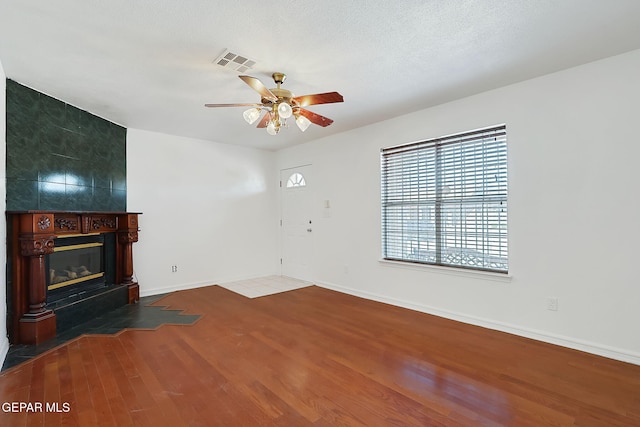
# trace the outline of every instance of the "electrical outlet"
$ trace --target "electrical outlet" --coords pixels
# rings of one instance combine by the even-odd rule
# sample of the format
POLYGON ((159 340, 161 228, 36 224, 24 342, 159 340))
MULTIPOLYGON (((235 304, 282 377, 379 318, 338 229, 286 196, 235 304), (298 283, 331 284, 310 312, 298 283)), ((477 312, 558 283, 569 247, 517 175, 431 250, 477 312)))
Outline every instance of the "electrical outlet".
POLYGON ((171 271, 174 273, 178 271, 178 269, 177 265, 172 265, 171 267, 171 271))
POLYGON ((547 310, 552 311, 558 311, 558 298, 556 297, 548 297, 546 300, 547 306, 547 310))

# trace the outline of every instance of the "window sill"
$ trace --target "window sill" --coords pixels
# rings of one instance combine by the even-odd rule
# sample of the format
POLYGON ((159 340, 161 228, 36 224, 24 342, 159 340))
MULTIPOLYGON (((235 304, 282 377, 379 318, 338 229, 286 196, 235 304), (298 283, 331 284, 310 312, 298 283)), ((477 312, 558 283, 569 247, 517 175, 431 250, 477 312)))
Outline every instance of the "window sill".
POLYGON ((467 269, 462 269, 451 267, 406 262, 381 259, 378 262, 382 265, 395 268, 434 272, 434 273, 458 276, 507 283, 512 282, 512 274, 507 274, 467 269))

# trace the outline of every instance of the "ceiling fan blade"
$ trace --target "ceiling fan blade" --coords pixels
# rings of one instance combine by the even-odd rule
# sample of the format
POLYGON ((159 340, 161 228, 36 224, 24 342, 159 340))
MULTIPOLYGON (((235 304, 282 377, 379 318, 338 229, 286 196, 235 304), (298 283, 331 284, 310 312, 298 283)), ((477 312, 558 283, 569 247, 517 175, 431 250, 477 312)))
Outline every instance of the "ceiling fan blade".
POLYGON ((237 103, 235 104, 205 104, 205 107, 239 107, 243 106, 252 107, 262 107, 262 104, 250 103, 237 103))
POLYGON ((258 123, 256 127, 259 128, 266 128, 271 118, 271 114, 272 114, 270 111, 266 113, 258 123))
POLYGON ((257 78, 245 75, 240 75, 239 78, 243 80, 247 84, 260 94, 264 98, 274 102, 278 100, 277 96, 275 95, 257 78))
POLYGON ((324 127, 328 126, 333 123, 333 120, 302 108, 299 109, 299 114, 305 117, 314 124, 324 127))
POLYGON ((313 105, 331 103, 343 102, 344 100, 342 95, 337 92, 329 92, 327 93, 305 95, 292 98, 293 101, 302 107, 313 105))

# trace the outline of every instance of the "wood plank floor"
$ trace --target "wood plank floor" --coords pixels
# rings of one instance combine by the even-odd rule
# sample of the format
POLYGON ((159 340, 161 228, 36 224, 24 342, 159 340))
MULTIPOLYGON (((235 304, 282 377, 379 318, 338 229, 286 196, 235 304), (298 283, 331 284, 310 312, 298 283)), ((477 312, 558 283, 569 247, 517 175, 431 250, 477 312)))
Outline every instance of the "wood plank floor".
POLYGON ((640 426, 640 367, 370 301, 313 286, 252 300, 217 286, 175 292, 153 304, 203 315, 194 325, 165 325, 155 330, 130 329, 113 336, 85 335, 0 374, 0 426, 326 426, 640 426), (43 403, 42 412, 7 412, 9 402, 43 403), (58 404, 59 412, 45 411, 53 403, 58 404))

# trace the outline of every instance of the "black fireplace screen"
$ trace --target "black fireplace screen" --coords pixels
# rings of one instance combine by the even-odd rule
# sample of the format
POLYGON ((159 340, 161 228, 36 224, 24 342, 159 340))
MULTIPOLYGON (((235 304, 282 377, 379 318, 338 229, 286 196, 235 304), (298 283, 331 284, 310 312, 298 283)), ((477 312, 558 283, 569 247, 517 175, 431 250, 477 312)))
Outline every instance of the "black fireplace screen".
POLYGON ((96 236, 87 236, 72 238, 62 238, 56 239, 56 245, 54 251, 48 258, 48 265, 49 277, 47 289, 50 291, 61 290, 71 285, 104 283, 104 258, 103 254, 104 244, 102 237, 98 235, 96 236))

